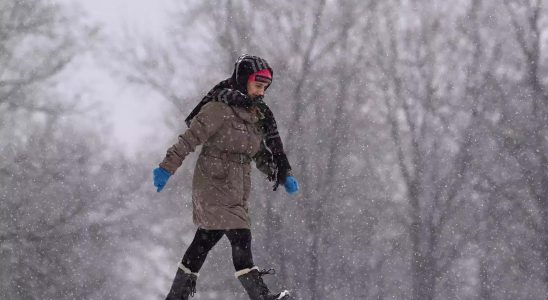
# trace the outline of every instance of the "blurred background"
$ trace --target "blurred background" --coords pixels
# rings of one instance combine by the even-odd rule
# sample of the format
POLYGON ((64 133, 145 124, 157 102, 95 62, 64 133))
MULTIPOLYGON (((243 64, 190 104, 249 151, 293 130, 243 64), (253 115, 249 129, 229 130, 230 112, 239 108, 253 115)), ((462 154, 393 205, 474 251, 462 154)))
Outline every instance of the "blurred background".
MULTIPOLYGON (((266 58, 274 70, 274 80, 266 98, 275 115, 294 174, 301 182, 301 194, 292 198, 282 190, 275 191, 255 169, 252 207, 254 260, 262 268, 276 268, 277 275, 265 278, 270 286, 290 288, 298 299, 545 299, 548 292, 548 75, 547 51, 548 13, 544 0, 464 0, 442 1, 373 0, 233 1, 115 0, 79 1, 0 0, 0 299, 164 299, 179 262, 195 231, 191 218, 191 180, 196 154, 190 155, 161 194, 155 193, 151 173, 185 127, 183 120, 212 86, 230 76, 235 59, 244 52, 266 58)), ((211 251, 198 280, 196 299, 247 299, 234 273, 228 240, 224 239, 211 251)))

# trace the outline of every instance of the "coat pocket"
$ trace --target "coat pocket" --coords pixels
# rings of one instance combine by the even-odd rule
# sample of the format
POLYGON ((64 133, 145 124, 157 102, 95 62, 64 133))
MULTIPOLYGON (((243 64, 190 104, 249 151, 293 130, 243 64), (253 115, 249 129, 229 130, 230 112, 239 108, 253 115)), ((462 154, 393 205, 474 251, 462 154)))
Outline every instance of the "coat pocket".
POLYGON ((229 169, 228 171, 228 163, 222 159, 214 157, 208 156, 200 156, 198 163, 202 171, 207 177, 220 180, 228 178, 229 169))

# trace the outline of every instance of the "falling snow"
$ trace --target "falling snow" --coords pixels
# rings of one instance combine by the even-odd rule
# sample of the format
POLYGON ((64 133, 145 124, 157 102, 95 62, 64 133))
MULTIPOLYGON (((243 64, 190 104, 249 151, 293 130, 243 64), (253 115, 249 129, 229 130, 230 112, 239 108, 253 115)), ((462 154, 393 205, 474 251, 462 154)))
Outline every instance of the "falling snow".
MULTIPOLYGON (((244 52, 266 58, 274 70, 274 80, 264 99, 274 112, 287 155, 302 189, 290 197, 281 187, 276 193, 260 171, 252 170, 251 212, 254 262, 262 269, 276 268, 276 274, 264 277, 271 290, 290 289, 293 299, 545 299, 548 294, 548 97, 546 21, 547 12, 540 1, 457 0, 453 1, 248 1, 134 1, 0 0, 0 299, 165 299, 180 260, 197 230, 192 221, 192 176, 198 154, 191 153, 160 194, 153 188, 152 171, 185 128, 184 119, 210 88, 230 76, 235 59, 244 52)), ((198 278, 195 299, 248 299, 234 273, 230 244, 224 237, 210 252, 198 278)))

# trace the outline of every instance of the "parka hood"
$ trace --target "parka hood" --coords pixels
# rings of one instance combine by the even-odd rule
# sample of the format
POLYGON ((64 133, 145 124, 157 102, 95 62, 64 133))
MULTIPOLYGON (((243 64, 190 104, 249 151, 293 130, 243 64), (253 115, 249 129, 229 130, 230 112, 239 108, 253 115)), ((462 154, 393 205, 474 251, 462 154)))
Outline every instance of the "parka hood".
POLYGON ((246 95, 247 93, 247 85, 248 79, 250 75, 261 70, 268 69, 273 77, 273 71, 266 60, 257 56, 247 55, 249 54, 244 54, 237 59, 231 79, 232 82, 235 88, 246 95))

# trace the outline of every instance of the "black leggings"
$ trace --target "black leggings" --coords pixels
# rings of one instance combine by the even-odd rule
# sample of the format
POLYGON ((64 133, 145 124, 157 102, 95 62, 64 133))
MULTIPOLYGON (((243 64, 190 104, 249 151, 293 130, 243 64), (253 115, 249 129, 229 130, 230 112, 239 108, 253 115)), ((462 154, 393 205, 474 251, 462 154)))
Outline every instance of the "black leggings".
POLYGON ((198 228, 194 238, 183 257, 182 264, 195 273, 199 272, 206 258, 208 253, 219 240, 226 234, 231 244, 232 250, 233 263, 236 271, 248 268, 252 268, 254 265, 251 250, 251 231, 248 229, 212 230, 207 230, 198 228))

